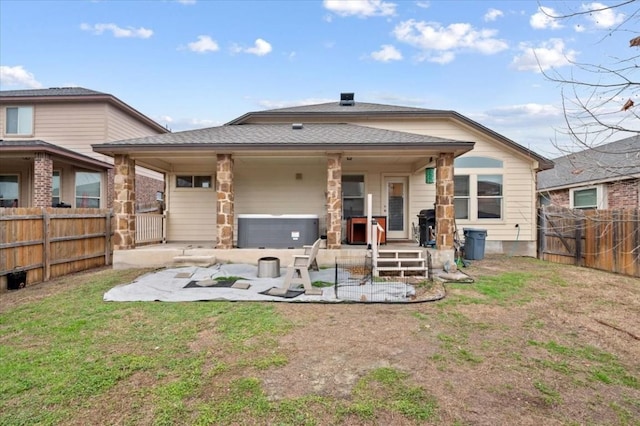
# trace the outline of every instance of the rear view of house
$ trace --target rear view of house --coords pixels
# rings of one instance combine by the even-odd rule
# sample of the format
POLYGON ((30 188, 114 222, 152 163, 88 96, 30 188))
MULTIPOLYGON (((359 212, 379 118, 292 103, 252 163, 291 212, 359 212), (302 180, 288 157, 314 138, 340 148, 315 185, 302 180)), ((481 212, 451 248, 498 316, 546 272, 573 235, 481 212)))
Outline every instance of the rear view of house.
MULTIPOLYGON (((95 152, 91 148, 91 144, 168 133, 165 128, 112 95, 82 88, 75 87, 26 90, 0 91, 0 207, 48 207, 52 206, 102 208, 111 207, 113 198, 113 159, 95 152)), ((138 169, 138 185, 137 203, 153 202, 157 191, 163 191, 163 175, 148 170, 138 169)))
MULTIPOLYGON (((452 250, 455 236, 462 234, 462 228, 481 228, 488 232, 487 251, 535 255, 536 227, 536 172, 552 167, 548 160, 456 112, 358 102, 353 93, 343 93, 336 102, 247 113, 223 126, 96 144, 95 151, 115 158, 116 174, 125 185, 116 188, 116 199, 127 200, 130 195, 126 182, 134 182, 129 172, 135 164, 166 174, 166 235, 169 242, 212 242, 221 250, 244 248, 245 227, 255 217, 278 219, 285 215, 318 218, 318 235, 326 236, 328 249, 335 249, 363 242, 350 240, 349 224, 370 214, 384 223, 386 242, 405 241, 412 237, 412 225, 418 222, 421 211, 432 210, 436 221, 435 247, 439 250, 452 250), (367 202, 368 194, 372 194, 371 208, 367 202)), ((116 248, 124 250, 135 248, 135 232, 131 231, 132 213, 123 203, 113 207, 122 226, 116 233, 116 248)), ((269 242, 251 239, 252 247, 269 247, 269 242)), ((288 234, 291 245, 295 245, 298 232, 288 234)))

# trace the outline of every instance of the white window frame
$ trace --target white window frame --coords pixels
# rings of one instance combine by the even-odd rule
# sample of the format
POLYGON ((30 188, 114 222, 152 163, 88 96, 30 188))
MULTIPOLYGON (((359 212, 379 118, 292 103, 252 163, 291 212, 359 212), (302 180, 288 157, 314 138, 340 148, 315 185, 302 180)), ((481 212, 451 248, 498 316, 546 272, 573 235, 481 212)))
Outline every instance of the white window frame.
POLYGON ((54 170, 52 174, 52 197, 51 204, 54 208, 57 204, 62 203, 62 195, 63 197, 62 190, 62 174, 61 170, 54 170), (58 191, 58 202, 56 203, 53 199, 57 197, 54 194, 54 178, 57 173, 59 186, 58 191))
MULTIPOLYGON (((0 207, 12 207, 13 201, 17 198, 13 196, 7 197, 9 198, 4 197, 4 194, 0 194, 1 198, 0 199, 0 207)), ((20 175, 16 173, 2 173, 0 176, 11 176, 16 178, 16 181, 18 189, 17 200, 18 198, 18 205, 20 205, 20 175)))
POLYGON ((34 116, 35 110, 33 106, 6 106, 4 113, 4 134, 7 136, 32 136, 34 133, 34 116), (17 110, 17 117, 18 121, 16 131, 14 132, 9 132, 8 125, 9 127, 9 121, 8 116, 10 110, 17 110), (23 117, 21 120, 20 110, 25 111, 30 111, 29 122, 25 123, 20 123, 27 119, 23 117), (29 128, 22 131, 20 129, 28 124, 29 128))
POLYGON ((605 209, 607 204, 607 200, 606 193, 604 185, 592 185, 588 186, 574 188, 570 188, 569 193, 569 201, 571 209, 605 209), (584 206, 576 207, 574 203, 574 193, 591 190, 596 190, 596 205, 592 206, 584 206))
POLYGON ((469 195, 464 197, 460 196, 454 198, 460 199, 464 198, 468 200, 468 218, 464 219, 456 219, 456 221, 467 224, 474 223, 502 223, 506 221, 505 213, 507 200, 505 194, 505 173, 506 169, 504 160, 486 156, 473 155, 467 158, 459 157, 468 160, 472 160, 476 159, 482 162, 502 164, 502 167, 454 167, 454 172, 455 176, 468 176, 469 180, 469 195), (478 176, 502 176, 501 195, 493 197, 489 196, 478 196, 478 176), (478 218, 478 198, 486 199, 497 198, 501 200, 500 205, 500 218, 478 218))
POLYGON ((349 173, 343 173, 341 177, 341 186, 343 185, 342 183, 345 176, 355 176, 362 177, 362 181, 363 187, 362 196, 346 196, 344 193, 344 187, 341 192, 342 208, 342 219, 345 220, 349 217, 345 215, 345 206, 344 199, 362 199, 363 211, 362 215, 366 215, 367 206, 366 203, 367 186, 366 181, 366 173, 355 173, 351 172, 349 173))
POLYGON ((101 208, 104 188, 104 174, 98 171, 86 170, 76 170, 74 178, 74 196, 75 208, 86 208, 78 204, 78 199, 85 198, 91 200, 98 200, 98 207, 86 207, 89 208, 101 208), (99 182, 100 186, 99 191, 99 196, 94 196, 78 195, 78 173, 82 173, 97 174, 99 177, 99 182))

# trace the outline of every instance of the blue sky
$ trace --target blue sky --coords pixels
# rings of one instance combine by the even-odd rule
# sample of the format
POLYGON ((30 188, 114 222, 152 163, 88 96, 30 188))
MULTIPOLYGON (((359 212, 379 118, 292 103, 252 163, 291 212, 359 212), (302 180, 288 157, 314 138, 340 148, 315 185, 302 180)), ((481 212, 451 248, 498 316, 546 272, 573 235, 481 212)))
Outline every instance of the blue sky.
MULTIPOLYGON (((637 4, 561 21, 548 18, 541 9, 552 15, 576 12, 595 3, 572 1, 395 1, 391 0, 333 1, 216 1, 204 0, 108 1, 54 1, 0 0, 0 86, 1 90, 78 86, 111 94, 175 131, 220 125, 247 112, 303 104, 337 101, 341 92, 354 92, 357 101, 456 111, 551 159, 559 154, 551 141, 567 144, 566 137, 555 133, 564 126, 559 85, 544 79, 539 67, 569 75, 573 70, 569 60, 597 64, 611 62, 615 56, 629 57, 629 39, 637 35, 619 31, 607 32, 638 12, 637 4)), ((628 99, 615 99, 614 112, 628 99)))

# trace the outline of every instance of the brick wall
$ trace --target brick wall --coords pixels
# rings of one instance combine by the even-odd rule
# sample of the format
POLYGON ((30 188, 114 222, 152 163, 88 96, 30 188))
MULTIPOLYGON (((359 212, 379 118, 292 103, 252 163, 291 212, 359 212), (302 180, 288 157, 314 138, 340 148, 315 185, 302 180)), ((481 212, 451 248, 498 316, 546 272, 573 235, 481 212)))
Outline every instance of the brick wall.
POLYGON ((632 208, 640 208, 640 201, 639 197, 640 187, 640 179, 632 179, 624 181, 616 182, 607 185, 607 191, 608 207, 609 209, 632 208))
MULTIPOLYGON (((136 205, 148 205, 154 203, 156 199, 156 193, 159 191, 164 192, 164 181, 155 179, 149 177, 136 174, 135 178, 136 186, 136 205)), ((110 169, 108 173, 107 186, 107 208, 113 208, 114 190, 114 170, 110 169)))
MULTIPOLYGON (((607 201, 607 209, 636 208, 640 208, 640 179, 630 179, 626 180, 610 183, 605 186, 607 201)), ((553 205, 570 208, 570 190, 566 189, 550 192, 551 204, 553 205)))
POLYGON ((563 190, 553 191, 549 193, 551 201, 551 205, 558 206, 569 208, 570 204, 569 189, 563 190))
POLYGON ((50 207, 52 198, 52 185, 53 161, 48 153, 36 152, 34 160, 34 172, 33 205, 35 207, 50 207))

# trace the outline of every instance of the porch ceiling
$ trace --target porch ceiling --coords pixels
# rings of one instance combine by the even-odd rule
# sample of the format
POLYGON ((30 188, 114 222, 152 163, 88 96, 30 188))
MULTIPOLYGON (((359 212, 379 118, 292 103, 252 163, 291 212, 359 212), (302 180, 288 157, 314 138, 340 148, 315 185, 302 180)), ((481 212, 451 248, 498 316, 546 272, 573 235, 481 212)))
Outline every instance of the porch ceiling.
MULTIPOLYGON (((183 151, 165 152, 151 152, 131 153, 131 158, 135 160, 136 164, 159 172, 170 172, 175 170, 198 169, 211 169, 215 170, 217 157, 216 152, 187 152, 183 151)), ((351 166, 394 165, 410 166, 415 170, 434 165, 439 152, 411 151, 358 152, 354 151, 341 152, 344 163, 351 166)), ((297 153, 271 150, 266 152, 251 152, 231 153, 236 160, 247 159, 256 159, 268 157, 272 158, 289 159, 299 158, 303 159, 316 159, 321 162, 326 161, 326 157, 329 152, 309 152, 297 153)))

